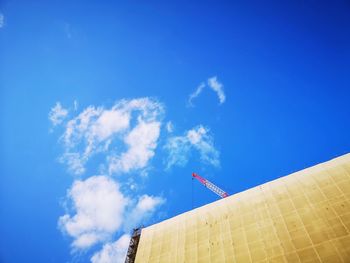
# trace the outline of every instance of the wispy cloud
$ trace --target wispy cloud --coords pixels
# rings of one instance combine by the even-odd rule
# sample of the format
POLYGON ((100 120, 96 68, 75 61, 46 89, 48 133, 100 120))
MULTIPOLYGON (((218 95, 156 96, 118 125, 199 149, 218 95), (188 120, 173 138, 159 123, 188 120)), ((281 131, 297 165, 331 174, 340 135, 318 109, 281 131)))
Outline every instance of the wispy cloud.
POLYGON ((169 120, 166 124, 166 129, 168 133, 172 133, 174 130, 174 126, 172 122, 170 121, 169 120))
POLYGON ((62 107, 63 106, 59 103, 61 102, 57 102, 55 106, 53 107, 52 108, 49 113, 49 119, 51 122, 53 126, 55 126, 61 124, 67 116, 68 114, 68 110, 62 107))
POLYGON ((164 147, 168 155, 165 161, 167 170, 168 169, 174 166, 185 166, 189 159, 192 151, 194 150, 198 152, 202 163, 212 165, 216 167, 220 166, 219 154, 218 150, 214 146, 213 139, 211 135, 209 134, 209 130, 201 125, 200 125, 188 131, 182 136, 178 136, 170 137, 164 147))
POLYGON ((223 84, 218 81, 216 76, 208 79, 208 84, 211 89, 216 92, 219 99, 220 104, 224 103, 226 99, 226 97, 223 88, 223 84))
MULTIPOLYGON (((223 87, 223 84, 219 82, 216 76, 215 76, 208 79, 207 82, 208 87, 213 90, 217 94, 219 101, 220 104, 223 104, 225 102, 226 98, 223 87)), ((188 101, 188 105, 193 107, 194 106, 193 101, 196 98, 200 95, 205 87, 207 87, 205 83, 201 83, 194 92, 190 94, 188 101)))
POLYGON ((68 169, 68 171, 74 174, 83 174, 85 171, 85 163, 87 162, 87 158, 84 158, 80 153, 76 152, 65 152, 59 159, 60 162, 67 165, 68 169))
POLYGON ((116 155, 109 158, 109 173, 114 173, 129 172, 130 170, 139 169, 146 167, 147 163, 154 155, 154 151, 157 145, 157 141, 159 136, 160 130, 160 122, 154 121, 146 123, 142 121, 124 137, 124 143, 128 146, 128 150, 119 156, 116 155))
POLYGON ((189 158, 189 154, 191 149, 191 145, 188 140, 186 136, 175 136, 177 137, 172 137, 168 139, 166 144, 164 148, 167 152, 167 156, 165 160, 166 169, 168 169, 175 165, 184 167, 187 163, 189 158))
POLYGON ((194 99, 200 95, 202 91, 205 87, 205 84, 203 83, 201 83, 194 92, 190 94, 188 101, 189 105, 192 106, 193 106, 193 102, 192 104, 193 99, 194 99))
POLYGON ((148 220, 158 207, 165 203, 166 200, 164 198, 157 196, 150 196, 146 194, 139 197, 139 198, 136 205, 133 208, 126 216, 128 219, 126 223, 125 221, 124 227, 124 231, 128 232, 129 231, 133 228, 138 225, 142 222, 148 220))
POLYGON ((130 239, 130 235, 126 234, 124 234, 116 241, 112 243, 108 243, 103 246, 102 250, 96 253, 92 256, 91 261, 93 263, 124 263, 125 261, 127 251, 129 244, 130 239))

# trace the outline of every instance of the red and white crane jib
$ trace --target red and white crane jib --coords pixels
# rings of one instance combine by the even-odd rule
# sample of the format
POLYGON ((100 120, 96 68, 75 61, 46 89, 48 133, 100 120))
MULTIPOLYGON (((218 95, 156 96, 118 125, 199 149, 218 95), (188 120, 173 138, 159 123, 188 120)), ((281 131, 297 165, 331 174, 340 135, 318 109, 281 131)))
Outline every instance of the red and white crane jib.
POLYGON ((195 173, 192 173, 192 177, 197 179, 200 182, 206 187, 213 192, 222 198, 229 196, 227 192, 223 191, 221 188, 217 187, 217 186, 206 179, 202 177, 195 173))

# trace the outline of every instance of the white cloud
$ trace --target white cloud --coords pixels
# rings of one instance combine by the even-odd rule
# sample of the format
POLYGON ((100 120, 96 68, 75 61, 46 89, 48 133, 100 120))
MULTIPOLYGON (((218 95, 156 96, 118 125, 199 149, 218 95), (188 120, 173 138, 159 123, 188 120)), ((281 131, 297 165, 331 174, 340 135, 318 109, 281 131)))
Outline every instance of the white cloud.
POLYGON ((124 225, 124 229, 125 231, 129 231, 133 228, 138 227, 141 222, 144 222, 150 218, 154 212, 155 212, 156 208, 165 203, 166 200, 164 198, 156 196, 150 196, 146 194, 140 197, 136 205, 127 215, 128 220, 126 221, 124 225))
POLYGON ((61 124, 67 116, 68 114, 68 110, 62 107, 60 103, 61 102, 57 102, 55 106, 53 107, 52 108, 49 113, 49 119, 54 126, 61 124))
MULTIPOLYGON (((110 108, 90 106, 78 112, 78 103, 74 100, 74 108, 69 114, 77 114, 71 118, 67 118, 69 112, 62 114, 63 109, 59 103, 53 112, 62 112, 55 117, 51 111, 49 116, 55 120, 56 125, 61 124, 66 129, 60 138, 64 151, 58 160, 67 165, 69 170, 75 174, 83 174, 87 169, 87 164, 91 157, 97 154, 101 154, 102 166, 111 173, 125 173, 137 170, 139 175, 146 175, 150 168, 149 162, 155 154, 162 125, 163 106, 158 101, 148 98, 122 100, 116 103, 110 108)), ((118 183, 109 176, 100 175, 90 177, 84 180, 75 180, 72 186, 68 191, 66 201, 71 205, 65 214, 59 218, 58 223, 60 229, 73 239, 71 244, 73 251, 89 249, 100 242, 104 247, 90 258, 92 263, 124 262, 126 251, 128 247, 130 236, 125 234, 115 242, 110 242, 111 238, 122 230, 126 233, 142 221, 148 220, 159 206, 166 201, 162 197, 145 195, 138 198, 125 196, 121 191, 118 183)), ((131 176, 129 180, 125 180, 121 186, 123 190, 127 189, 138 192, 139 186, 131 176)), ((168 121, 167 130, 172 129, 172 125, 168 121)))
POLYGON ((137 216, 143 216, 147 213, 152 212, 155 210, 156 206, 163 204, 165 201, 164 199, 160 197, 156 197, 147 195, 144 195, 140 197, 135 209, 134 212, 137 216))
POLYGON ((187 164, 189 158, 189 154, 191 149, 191 145, 188 140, 186 136, 176 136, 168 139, 166 144, 164 148, 167 152, 168 155, 166 159, 166 169, 168 169, 175 165, 183 167, 187 164))
POLYGON ((72 207, 75 213, 74 215, 66 214, 59 218, 59 225, 61 230, 66 233, 74 239, 72 246, 75 249, 86 249, 99 242, 105 241, 120 228, 123 222, 123 216, 124 210, 129 201, 119 190, 119 186, 115 181, 108 177, 104 176, 93 176, 84 181, 78 180, 75 181, 67 196, 72 203, 72 207))
POLYGON ((91 261, 93 263, 124 263, 126 258, 126 255, 130 240, 130 235, 126 234, 124 234, 116 241, 112 243, 108 243, 103 246, 102 250, 96 253, 92 256, 91 261))
POLYGON ((212 165, 217 167, 220 166, 219 156, 219 152, 215 149, 212 136, 208 134, 208 130, 200 126, 196 129, 191 130, 187 133, 187 137, 193 146, 200 154, 200 160, 204 163, 212 165))
MULTIPOLYGON (((104 243, 110 239, 117 231, 122 229, 127 232, 150 218, 158 207, 164 203, 165 199, 157 196, 143 195, 136 201, 126 197, 120 192, 118 183, 112 179, 106 176, 92 176, 84 181, 80 180, 76 180, 70 190, 68 191, 67 198, 70 202, 73 213, 68 213, 60 217, 58 223, 61 231, 73 238, 72 247, 75 250, 87 249, 98 243, 104 243)), ((102 260, 109 257, 106 255, 113 255, 114 260, 116 255, 122 255, 118 241, 115 243, 106 245, 101 252, 94 255, 93 260, 102 260)), ((103 261, 92 261, 95 262, 105 262, 103 261)))
POLYGON ((200 159, 202 163, 212 165, 216 167, 220 166, 219 154, 218 150, 215 149, 212 136, 209 133, 208 129, 200 125, 188 131, 182 136, 177 136, 169 138, 164 148, 168 153, 166 161, 166 169, 168 169, 175 165, 180 166, 186 165, 190 157, 192 150, 196 150, 199 154, 200 159))
POLYGON ((224 103, 226 99, 226 97, 224 92, 222 83, 221 83, 218 81, 216 76, 213 77, 208 79, 208 84, 211 89, 216 92, 220 102, 220 104, 224 103))
POLYGON ((129 114, 116 110, 105 110, 101 107, 96 108, 93 106, 89 106, 75 118, 69 121, 66 126, 66 130, 63 136, 64 143, 67 148, 75 148, 78 144, 83 143, 85 147, 83 153, 87 157, 94 151, 101 142, 106 142, 111 135, 129 127, 129 114))
MULTIPOLYGON (((142 176, 150 171, 150 160, 154 157, 160 135, 160 130, 162 126, 163 105, 154 99, 148 98, 122 100, 117 102, 109 108, 101 106, 90 106, 78 112, 78 104, 74 100, 74 110, 70 111, 69 115, 76 114, 68 119, 68 112, 58 102, 48 115, 54 125, 61 124, 65 129, 60 139, 64 150, 59 159, 73 174, 82 174, 86 172, 88 163, 93 156, 98 155, 94 160, 102 160, 100 165, 110 175, 126 173, 135 171, 142 176)), ((110 242, 111 238, 122 231, 126 233, 152 217, 158 207, 165 203, 165 198, 143 194, 139 198, 132 196, 128 197, 121 192, 119 183, 107 175, 91 176, 84 180, 75 180, 72 186, 67 193, 67 200, 71 206, 64 215, 59 218, 58 223, 60 230, 72 238, 72 251, 88 249, 97 244, 103 244, 102 249, 91 257, 92 263, 124 262, 130 236, 125 234, 115 242, 110 242)), ((185 132, 182 136, 171 136, 164 147, 168 152, 167 168, 177 165, 185 165, 192 153, 197 153, 202 163, 219 166, 219 152, 215 149, 212 137, 207 129, 201 125, 185 132)), ((140 188, 132 176, 122 181, 121 189, 132 192, 137 196, 140 188)), ((164 125, 169 137, 173 131, 173 124, 169 121, 164 125)), ((198 96, 204 87, 199 86, 192 99, 198 96)))
POLYGON ((91 127, 92 136, 96 138, 99 142, 105 140, 111 136, 111 135, 129 127, 130 116, 129 113, 125 113, 121 111, 115 110, 104 110, 96 121, 91 127))
POLYGON ((67 152, 63 154, 59 159, 60 162, 63 163, 67 164, 68 168, 69 171, 74 174, 83 174, 85 171, 85 167, 84 165, 86 161, 86 159, 82 157, 79 153, 73 152, 67 152))
POLYGON ((192 100, 199 96, 202 91, 205 87, 205 84, 203 83, 202 82, 192 94, 191 93, 188 100, 188 104, 191 106, 193 106, 192 100))
POLYGON ((207 130, 201 125, 196 128, 198 129, 192 129, 187 132, 187 138, 191 144, 196 145, 201 141, 203 137, 207 132, 207 130))
POLYGON ((157 145, 157 141, 159 136, 160 130, 160 122, 155 121, 147 123, 142 121, 124 138, 125 145, 128 145, 128 149, 126 152, 122 153, 120 157, 114 156, 110 157, 109 168, 109 172, 112 173, 128 172, 133 169, 137 169, 144 168, 147 164, 150 159, 154 156, 154 151, 157 145))
MULTIPOLYGON (((225 102, 226 98, 223 87, 223 84, 219 82, 216 76, 213 77, 209 78, 208 77, 207 83, 209 88, 213 90, 217 94, 219 101, 220 104, 223 104, 225 102)), ((198 97, 206 86, 205 83, 201 83, 197 88, 192 94, 190 94, 188 101, 188 105, 193 107, 193 100, 198 97)))
POLYGON ((5 24, 5 18, 3 14, 1 12, 0 15, 0 28, 3 28, 5 24))
POLYGON ((141 169, 145 167, 154 154, 154 149, 156 148, 160 130, 161 118, 163 111, 163 106, 158 102, 149 98, 142 98, 130 100, 121 100, 109 109, 102 107, 89 106, 85 109, 76 117, 67 122, 65 131, 61 138, 65 147, 65 152, 60 159, 66 163, 70 171, 76 174, 80 174, 85 171, 84 167, 92 155, 98 153, 104 153, 107 157, 108 165, 110 172, 127 172, 136 169, 141 169), (112 142, 121 142, 128 148, 126 152, 120 153, 121 149, 111 148, 112 142))
POLYGON ((168 133, 172 133, 174 130, 174 126, 172 122, 170 121, 169 120, 166 124, 166 129, 168 133))

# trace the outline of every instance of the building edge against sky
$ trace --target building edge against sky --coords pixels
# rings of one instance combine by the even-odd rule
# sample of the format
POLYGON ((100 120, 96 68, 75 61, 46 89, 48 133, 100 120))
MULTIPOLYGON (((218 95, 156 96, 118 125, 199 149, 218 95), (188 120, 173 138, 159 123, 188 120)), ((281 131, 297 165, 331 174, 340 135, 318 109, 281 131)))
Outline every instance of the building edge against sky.
POLYGON ((244 191, 145 228, 142 231, 137 250, 135 262, 275 262, 350 262, 350 153, 323 163, 244 191))

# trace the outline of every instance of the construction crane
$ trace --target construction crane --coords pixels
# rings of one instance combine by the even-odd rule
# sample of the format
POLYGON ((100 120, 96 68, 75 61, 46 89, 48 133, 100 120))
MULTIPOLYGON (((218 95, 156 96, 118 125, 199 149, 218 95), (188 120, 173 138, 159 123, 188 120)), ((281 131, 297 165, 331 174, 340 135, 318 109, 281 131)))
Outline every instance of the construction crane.
POLYGON ((202 177, 195 173, 192 173, 192 178, 194 178, 196 179, 207 188, 222 198, 229 196, 229 194, 206 179, 202 177))

